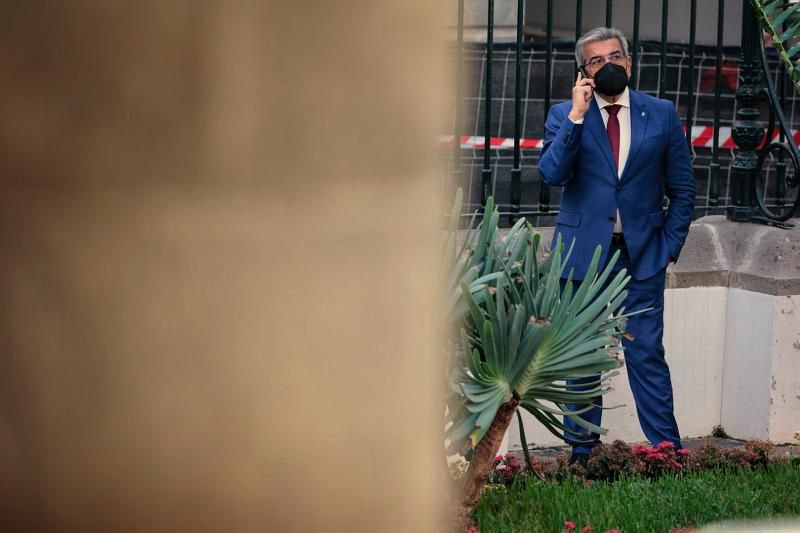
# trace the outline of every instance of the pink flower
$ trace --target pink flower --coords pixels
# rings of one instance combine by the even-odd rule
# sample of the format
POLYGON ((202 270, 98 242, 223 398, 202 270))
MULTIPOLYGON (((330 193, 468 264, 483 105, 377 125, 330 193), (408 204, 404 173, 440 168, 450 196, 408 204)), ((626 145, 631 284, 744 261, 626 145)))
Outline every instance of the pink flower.
POLYGON ((681 450, 677 450, 677 453, 685 456, 690 454, 689 450, 683 449, 679 449, 681 450))
POLYGON ((582 532, 583 533, 589 533, 593 529, 591 525, 587 525, 583 527, 582 532))
POLYGON ((611 529, 604 532, 605 533, 619 533, 621 532, 617 529, 611 529))
POLYGON ((663 441, 657 445, 656 448, 660 450, 661 450, 667 447, 673 447, 674 445, 672 442, 668 441, 663 441))
POLYGON ((575 530, 576 526, 576 525, 574 522, 570 521, 565 521, 564 523, 564 527, 570 531, 575 530))

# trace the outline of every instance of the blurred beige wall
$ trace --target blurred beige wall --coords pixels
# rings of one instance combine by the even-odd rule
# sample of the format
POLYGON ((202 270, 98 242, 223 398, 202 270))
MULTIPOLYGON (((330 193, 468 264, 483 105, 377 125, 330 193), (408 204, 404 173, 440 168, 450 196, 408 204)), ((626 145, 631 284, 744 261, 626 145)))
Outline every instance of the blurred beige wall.
POLYGON ((440 8, 431 2, 261 2, 49 0, 0 2, 0 414, 0 529, 4 531, 436 531, 441 414, 437 387, 441 374, 435 306, 437 183, 432 157, 443 72, 439 58, 440 8))

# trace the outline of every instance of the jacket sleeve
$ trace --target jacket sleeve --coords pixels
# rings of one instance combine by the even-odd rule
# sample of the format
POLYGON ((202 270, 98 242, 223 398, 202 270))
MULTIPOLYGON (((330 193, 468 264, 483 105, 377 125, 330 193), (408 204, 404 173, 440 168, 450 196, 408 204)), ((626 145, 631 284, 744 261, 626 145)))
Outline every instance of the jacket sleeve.
POLYGON ((665 193, 669 200, 669 207, 665 221, 663 232, 673 262, 677 260, 686 239, 693 216, 695 196, 695 181, 685 134, 680 118, 674 106, 670 102, 669 141, 665 164, 665 193))
POLYGON ((576 124, 571 121, 560 106, 552 106, 545 124, 544 141, 538 168, 543 181, 551 186, 565 186, 573 177, 575 164, 577 160, 581 143, 580 138, 584 124, 576 124))

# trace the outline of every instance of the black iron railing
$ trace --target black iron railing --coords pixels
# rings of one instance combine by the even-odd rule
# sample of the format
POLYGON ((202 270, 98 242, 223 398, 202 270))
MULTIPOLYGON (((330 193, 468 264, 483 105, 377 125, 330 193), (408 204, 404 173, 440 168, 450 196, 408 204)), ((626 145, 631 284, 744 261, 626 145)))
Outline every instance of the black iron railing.
MULTIPOLYGON (((722 45, 724 36, 724 0, 720 0, 718 3, 716 60, 715 64, 714 101, 714 113, 713 132, 720 132, 721 95, 722 73, 722 59, 723 49, 722 45)), ((719 204, 720 187, 719 189, 720 177, 719 142, 719 134, 713 135, 712 154, 712 161, 710 165, 710 176, 708 194, 708 205, 716 208, 719 204)))
POLYGON ((761 37, 760 26, 749 0, 744 0, 743 5, 742 32, 742 46, 739 64, 739 82, 736 94, 737 108, 735 121, 732 133, 738 149, 731 167, 731 204, 727 209, 727 215, 733 221, 749 221, 752 216, 752 204, 751 191, 754 172, 757 166, 757 156, 756 151, 764 135, 764 129, 758 122, 760 112, 758 108, 760 86, 762 81, 758 50, 761 37))
MULTIPOLYGON (((800 121, 800 106, 795 114, 796 94, 787 94, 778 61, 767 51, 759 53, 760 29, 747 0, 742 5, 742 47, 724 47, 725 0, 716 0, 716 45, 697 45, 697 1, 691 0, 686 22, 689 29, 688 43, 669 42, 669 0, 661 0, 662 18, 659 41, 640 40, 641 0, 634 0, 632 12, 614 8, 613 0, 605 1, 605 24, 627 17, 633 18, 630 48, 633 64, 631 87, 674 101, 684 121, 698 184, 697 216, 724 212, 731 220, 780 221, 795 215, 800 195, 792 195, 800 172, 793 131, 800 121), (759 119, 770 116, 770 131, 777 131, 775 143, 762 143, 764 128, 759 119), (774 81, 773 85, 761 90, 762 80, 774 81), (725 139, 729 130, 736 147, 725 139)), ((564 37, 563 28, 556 36, 553 25, 554 1, 545 0, 544 27, 540 35, 525 34, 523 0, 517 2, 516 37, 512 42, 496 43, 494 37, 494 1, 487 0, 486 43, 465 43, 463 36, 463 0, 458 0, 459 25, 456 44, 457 80, 451 175, 468 190, 467 203, 477 208, 492 194, 509 222, 523 215, 539 225, 552 225, 560 200, 560 189, 552 189, 540 181, 536 170, 544 121, 552 103, 569 99, 576 69, 573 57, 574 41, 564 37), (473 75, 464 77, 465 69, 470 69, 473 75)), ((574 9, 575 41, 585 30, 583 0, 559 2, 557 9, 574 9)), ((645 2, 649 10, 657 2, 645 2)))

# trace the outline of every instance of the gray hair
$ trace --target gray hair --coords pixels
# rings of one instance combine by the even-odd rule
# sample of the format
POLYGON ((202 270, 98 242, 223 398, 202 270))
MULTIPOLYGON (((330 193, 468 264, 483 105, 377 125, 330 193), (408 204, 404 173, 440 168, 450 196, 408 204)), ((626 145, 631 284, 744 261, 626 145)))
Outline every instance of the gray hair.
POLYGON ((591 30, 582 35, 576 43, 575 50, 575 57, 578 65, 583 65, 585 61, 583 55, 584 49, 587 44, 613 39, 617 39, 620 43, 621 49, 626 58, 628 55, 628 47, 626 39, 623 33, 619 30, 615 28, 603 27, 599 27, 591 30))

